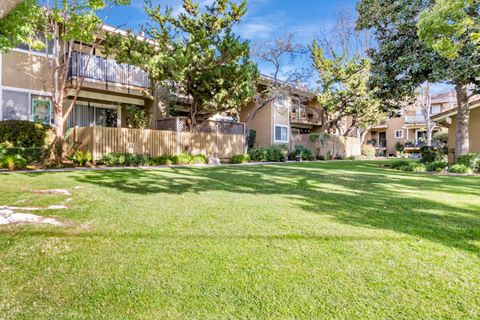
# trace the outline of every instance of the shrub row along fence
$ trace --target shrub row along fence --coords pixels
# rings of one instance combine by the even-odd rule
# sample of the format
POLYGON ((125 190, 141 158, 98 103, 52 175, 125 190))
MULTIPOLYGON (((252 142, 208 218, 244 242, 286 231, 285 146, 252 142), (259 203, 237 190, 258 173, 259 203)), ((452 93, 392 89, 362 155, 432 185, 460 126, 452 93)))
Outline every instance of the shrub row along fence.
POLYGON ((296 145, 302 145, 314 151, 317 156, 327 156, 329 155, 333 157, 348 158, 354 156, 361 156, 361 142, 359 138, 331 135, 327 138, 322 140, 319 136, 313 142, 308 135, 302 135, 291 135, 290 148, 292 151, 296 145))
POLYGON ((200 154, 226 159, 245 152, 245 136, 238 134, 206 133, 197 133, 140 129, 96 127, 74 127, 69 133, 69 138, 72 147, 83 151, 90 150, 94 159, 97 160, 101 158, 102 154, 114 152, 131 153, 156 157, 164 155, 175 155, 183 153, 193 154, 200 154))

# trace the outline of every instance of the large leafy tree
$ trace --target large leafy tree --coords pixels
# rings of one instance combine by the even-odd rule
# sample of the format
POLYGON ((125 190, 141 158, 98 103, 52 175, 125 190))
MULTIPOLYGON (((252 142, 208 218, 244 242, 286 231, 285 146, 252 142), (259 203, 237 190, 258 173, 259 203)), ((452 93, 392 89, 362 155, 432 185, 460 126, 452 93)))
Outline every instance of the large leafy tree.
POLYGON ((426 82, 433 82, 444 81, 455 85, 457 93, 457 102, 459 109, 457 132, 460 130, 463 134, 457 136, 456 154, 458 155, 468 152, 468 98, 467 89, 469 85, 478 83, 479 79, 478 75, 479 69, 472 66, 478 65, 478 58, 471 49, 471 47, 459 49, 458 58, 454 59, 447 58, 419 37, 418 23, 422 12, 427 12, 434 7, 435 1, 431 0, 400 0, 396 1, 382 0, 362 0, 356 5, 359 16, 357 22, 357 30, 373 30, 377 43, 377 47, 369 50, 369 54, 372 59, 372 75, 369 87, 376 89, 377 95, 383 102, 383 107, 388 111, 394 112, 399 109, 406 98, 414 96, 416 89, 426 82))
POLYGON ((424 10, 420 15, 418 26, 418 36, 427 46, 446 58, 448 63, 444 67, 446 72, 442 80, 446 80, 455 84, 457 95, 457 108, 458 106, 456 133, 456 146, 455 151, 457 155, 469 153, 469 98, 480 90, 480 0, 437 0, 433 6, 424 10))
POLYGON ((349 126, 342 134, 349 135, 353 130, 359 128, 363 134, 371 126, 382 121, 386 118, 386 114, 381 110, 379 100, 374 97, 373 91, 369 89, 368 84, 370 72, 370 62, 368 58, 361 58, 357 53, 350 57, 345 50, 341 56, 332 50, 327 56, 323 48, 314 41, 310 48, 312 59, 315 67, 318 73, 318 80, 319 88, 318 97, 320 105, 325 109, 326 119, 324 126, 324 130, 331 132, 334 127, 340 132, 340 122, 348 116, 352 121, 349 126))
POLYGON ((139 66, 150 73, 152 80, 161 84, 171 83, 176 95, 182 94, 190 98, 189 124, 192 129, 197 125, 197 120, 219 112, 234 111, 247 103, 255 94, 258 75, 257 67, 250 59, 249 43, 241 40, 231 31, 246 13, 246 0, 238 4, 233 1, 217 0, 202 10, 191 0, 183 0, 184 11, 177 16, 173 15, 170 8, 164 9, 147 2, 146 11, 151 20, 151 25, 146 29, 147 37, 152 41, 142 41, 132 34, 125 38, 114 34, 107 37, 105 54, 115 54, 117 61, 129 63, 139 66))
POLYGON ((48 72, 41 74, 45 92, 50 92, 55 117, 56 147, 56 156, 58 161, 62 160, 65 129, 64 125, 73 108, 84 81, 84 77, 78 77, 76 85, 72 87, 67 83, 69 67, 73 54, 75 44, 79 44, 86 53, 88 57, 84 66, 85 70, 89 67, 90 58, 99 44, 99 37, 103 24, 101 16, 103 10, 109 6, 129 4, 130 0, 75 0, 53 1, 26 0, 4 19, 0 23, 0 30, 4 31, 0 37, 0 50, 6 51, 22 43, 26 43, 38 50, 44 50, 47 57, 48 72), (70 102, 66 107, 68 98, 70 102))

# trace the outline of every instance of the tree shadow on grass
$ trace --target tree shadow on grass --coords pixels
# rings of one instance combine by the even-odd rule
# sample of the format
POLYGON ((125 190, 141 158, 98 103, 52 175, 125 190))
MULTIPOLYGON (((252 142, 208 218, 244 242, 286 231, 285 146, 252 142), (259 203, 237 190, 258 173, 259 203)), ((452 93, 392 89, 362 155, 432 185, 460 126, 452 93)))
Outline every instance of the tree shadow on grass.
POLYGON ((479 254, 480 248, 472 242, 480 241, 480 177, 458 177, 424 174, 406 173, 380 168, 377 162, 327 162, 256 166, 195 168, 190 167, 155 170, 136 170, 96 171, 72 175, 76 181, 139 195, 201 193, 216 191, 238 194, 282 195, 307 212, 318 214, 327 214, 343 224, 389 230, 419 237, 479 254), (479 202, 459 205, 449 204, 442 198, 431 199, 427 197, 432 193, 421 194, 427 191, 450 195, 462 195, 470 197, 478 196, 479 202))

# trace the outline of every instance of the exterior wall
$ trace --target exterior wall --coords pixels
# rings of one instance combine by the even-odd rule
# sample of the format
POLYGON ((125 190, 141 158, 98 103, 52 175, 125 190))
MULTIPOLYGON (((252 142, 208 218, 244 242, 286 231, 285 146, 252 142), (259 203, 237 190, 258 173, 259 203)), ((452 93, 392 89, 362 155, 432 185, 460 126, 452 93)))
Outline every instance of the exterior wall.
POLYGON ((288 145, 290 141, 291 137, 290 117, 291 105, 291 101, 289 98, 287 102, 286 100, 286 105, 282 106, 282 105, 276 102, 272 103, 271 110, 272 108, 273 122, 271 127, 272 133, 272 143, 282 145, 288 145), (281 141, 275 141, 275 126, 280 126, 287 127, 288 131, 288 141, 285 142, 281 141))
MULTIPOLYGON (((470 152, 480 152, 480 107, 476 107, 470 111, 469 129, 469 134, 470 152)), ((449 133, 448 142, 448 147, 450 151, 455 150, 456 136, 455 132, 456 130, 456 122, 457 124, 456 116, 452 116, 452 124, 448 128, 448 135, 449 133)))
POLYGON ((254 107, 253 103, 242 109, 240 116, 240 121, 246 123, 246 127, 247 131, 251 129, 256 130, 256 146, 268 146, 272 145, 273 141, 273 134, 272 130, 273 124, 273 115, 272 117, 273 110, 271 103, 267 105, 257 112, 255 116, 252 120, 248 121, 252 112, 254 107))
POLYGON ((34 54, 29 55, 25 53, 13 50, 8 53, 2 55, 2 86, 6 87, 17 88, 38 91, 46 91, 50 84, 49 82, 42 84, 42 75, 49 73, 48 72, 48 66, 45 56, 34 54))

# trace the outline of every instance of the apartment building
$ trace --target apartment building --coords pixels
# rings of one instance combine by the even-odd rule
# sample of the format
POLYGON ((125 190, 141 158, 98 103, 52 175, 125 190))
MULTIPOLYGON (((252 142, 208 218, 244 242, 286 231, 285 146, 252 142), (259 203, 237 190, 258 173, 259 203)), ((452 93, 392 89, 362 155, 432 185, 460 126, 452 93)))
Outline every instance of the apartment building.
MULTIPOLYGON (((370 128, 365 139, 364 143, 372 145, 375 147, 379 156, 392 156, 396 154, 396 147, 397 143, 401 143, 404 147, 405 152, 412 153, 418 152, 421 146, 425 145, 427 136, 426 125, 426 120, 421 107, 410 107, 401 110, 398 117, 391 118, 381 123, 370 128)), ((455 107, 455 91, 431 95, 431 106, 430 115, 433 116, 455 107)), ((445 130, 441 126, 435 125, 433 131, 433 135, 445 130)))
MULTIPOLYGON (((125 64, 120 64, 103 56, 101 46, 93 51, 94 56, 89 58, 91 48, 75 42, 69 67, 68 80, 68 88, 74 88, 79 85, 79 78, 85 77, 83 84, 74 108, 65 123, 66 127, 81 126, 128 127, 130 120, 126 111, 127 105, 133 105, 145 108, 155 113, 153 94, 148 74, 137 67, 125 64)), ((48 59, 52 58, 52 52, 38 52, 26 46, 20 46, 6 53, 0 55, 0 120, 33 120, 55 125, 50 97, 51 93, 49 89, 50 84, 48 64, 48 59)), ((100 38, 107 32, 124 32, 105 26, 100 38)), ((65 110, 70 101, 65 104, 65 110)), ((152 119, 151 128, 154 125, 152 119)))

